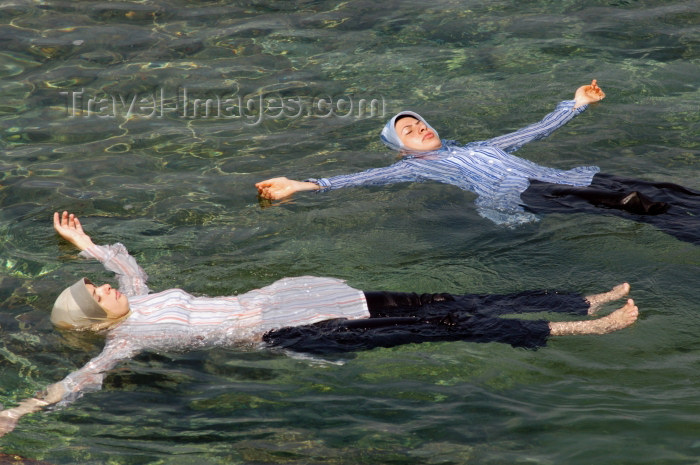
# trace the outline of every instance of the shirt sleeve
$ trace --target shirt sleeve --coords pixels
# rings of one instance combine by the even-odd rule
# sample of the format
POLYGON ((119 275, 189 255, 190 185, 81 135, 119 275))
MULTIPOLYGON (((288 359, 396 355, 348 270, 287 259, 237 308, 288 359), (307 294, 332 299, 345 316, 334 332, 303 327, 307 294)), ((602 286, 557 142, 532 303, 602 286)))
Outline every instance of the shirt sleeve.
POLYGON ((484 141, 475 143, 477 145, 489 145, 494 146, 508 153, 515 151, 527 143, 547 137, 553 132, 563 126, 576 116, 587 109, 587 104, 574 109, 575 100, 561 101, 554 110, 548 114, 540 121, 512 133, 507 134, 484 141))
POLYGON ((73 372, 60 382, 63 386, 64 390, 64 394, 61 400, 57 404, 58 407, 63 407, 73 402, 81 397, 84 393, 99 391, 102 387, 104 379, 108 371, 115 367, 119 362, 132 358, 137 352, 128 341, 122 339, 118 341, 109 341, 102 352, 77 371, 73 372))
POLYGON ((128 252, 125 246, 119 242, 115 244, 106 246, 96 245, 90 247, 81 252, 80 255, 86 258, 94 258, 101 262, 107 270, 115 273, 118 279, 120 292, 128 296, 144 295, 149 293, 149 289, 146 283, 148 278, 144 270, 138 265, 136 261, 128 252))
POLYGON ((376 168, 357 173, 342 175, 326 178, 312 178, 305 180, 319 185, 321 191, 365 185, 384 185, 403 182, 419 181, 420 177, 413 168, 409 164, 402 160, 387 167, 376 168))

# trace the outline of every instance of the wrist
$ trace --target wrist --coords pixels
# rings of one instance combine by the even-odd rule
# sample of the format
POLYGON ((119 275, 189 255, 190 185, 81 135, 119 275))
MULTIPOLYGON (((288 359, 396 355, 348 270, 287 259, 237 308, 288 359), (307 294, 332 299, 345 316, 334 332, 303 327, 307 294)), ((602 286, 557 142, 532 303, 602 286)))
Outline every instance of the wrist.
POLYGON ((319 189, 319 185, 316 183, 309 181, 296 181, 296 185, 295 183, 294 188, 296 191, 307 190, 315 190, 319 189))
POLYGON ((48 405, 50 403, 43 399, 35 398, 31 398, 26 401, 28 407, 38 410, 48 405))
POLYGON ((82 251, 94 246, 94 243, 89 239, 85 240, 82 240, 74 244, 78 249, 82 251))

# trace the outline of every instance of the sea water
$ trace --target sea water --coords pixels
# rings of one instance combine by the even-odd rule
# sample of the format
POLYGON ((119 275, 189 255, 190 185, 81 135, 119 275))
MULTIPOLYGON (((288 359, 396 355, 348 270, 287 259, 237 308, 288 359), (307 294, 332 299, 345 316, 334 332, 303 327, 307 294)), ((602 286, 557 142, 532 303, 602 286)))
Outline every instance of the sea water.
POLYGON ((497 136, 534 122, 595 77, 608 96, 547 139, 524 146, 517 155, 557 169, 596 164, 609 174, 679 183, 698 190, 700 119, 700 6, 695 1, 371 1, 119 2, 17 1, 0 4, 0 401, 8 408, 78 368, 102 350, 101 337, 57 332, 48 319, 55 295, 80 276, 115 283, 98 263, 81 259, 51 229, 53 211, 73 210, 96 243, 123 242, 147 272, 154 291, 178 286, 198 295, 233 295, 291 275, 335 276, 363 290, 497 293, 549 287, 593 294, 628 280, 641 313, 634 326, 611 335, 554 339, 537 352, 498 344, 434 343, 379 349, 324 361, 246 347, 177 354, 143 354, 110 372, 102 391, 85 396, 67 408, 26 416, 12 433, 0 439, 0 452, 58 464, 366 464, 691 464, 700 456, 699 249, 648 226, 605 215, 552 215, 512 230, 495 225, 476 214, 473 194, 433 182, 299 194, 280 202, 259 201, 253 183, 278 175, 303 180, 389 165, 397 158, 378 141, 379 130, 393 113, 408 108, 423 114, 444 138, 466 142, 497 136))

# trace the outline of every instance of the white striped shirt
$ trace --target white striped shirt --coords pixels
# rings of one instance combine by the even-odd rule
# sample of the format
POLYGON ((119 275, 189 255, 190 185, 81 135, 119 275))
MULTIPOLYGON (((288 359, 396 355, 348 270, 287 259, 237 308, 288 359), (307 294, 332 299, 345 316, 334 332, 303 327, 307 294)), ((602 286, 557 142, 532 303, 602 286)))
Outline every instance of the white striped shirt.
POLYGON ((530 179, 546 182, 584 187, 591 184, 593 176, 600 170, 595 166, 579 167, 566 171, 542 166, 510 154, 526 143, 546 137, 585 110, 586 106, 573 109, 575 101, 564 101, 540 121, 515 132, 487 140, 474 142, 461 147, 453 141, 443 141, 443 145, 438 151, 411 153, 393 165, 353 174, 308 180, 316 183, 324 190, 363 185, 381 185, 403 182, 418 182, 430 180, 454 185, 460 188, 477 194, 476 205, 481 215, 499 224, 513 224, 532 221, 537 218, 523 209, 520 194, 528 188, 530 179))
POLYGON ((118 363, 142 351, 179 351, 260 341, 265 332, 283 327, 304 325, 335 318, 359 319, 369 317, 364 292, 350 287, 339 279, 307 276, 281 279, 265 287, 236 296, 210 298, 193 296, 180 289, 171 289, 150 295, 146 284, 147 276, 121 243, 108 246, 94 246, 82 252, 82 256, 94 258, 102 262, 107 269, 116 273, 121 293, 128 296, 131 312, 127 319, 109 331, 104 351, 62 382, 66 390, 62 405, 71 402, 87 391, 99 390, 106 373, 118 363))

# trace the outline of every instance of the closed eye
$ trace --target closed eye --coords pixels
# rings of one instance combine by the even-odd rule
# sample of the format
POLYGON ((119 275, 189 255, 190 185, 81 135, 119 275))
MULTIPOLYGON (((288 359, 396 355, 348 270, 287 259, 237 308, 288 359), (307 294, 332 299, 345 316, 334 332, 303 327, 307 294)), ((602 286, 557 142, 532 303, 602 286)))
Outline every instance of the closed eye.
POLYGON ((96 293, 96 289, 93 285, 91 294, 94 300, 95 299, 98 304, 101 300, 101 297, 96 293))

